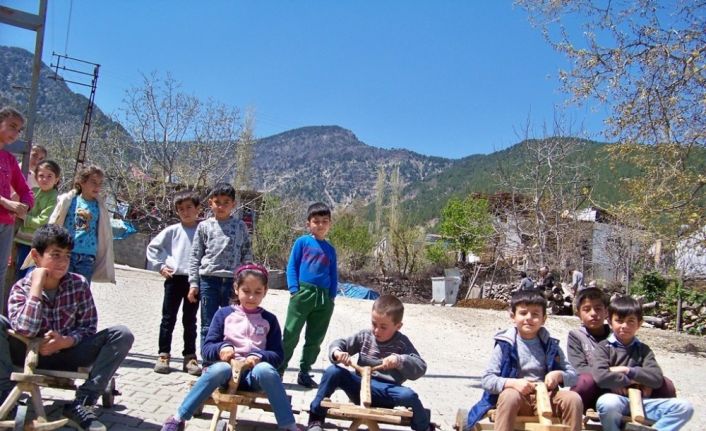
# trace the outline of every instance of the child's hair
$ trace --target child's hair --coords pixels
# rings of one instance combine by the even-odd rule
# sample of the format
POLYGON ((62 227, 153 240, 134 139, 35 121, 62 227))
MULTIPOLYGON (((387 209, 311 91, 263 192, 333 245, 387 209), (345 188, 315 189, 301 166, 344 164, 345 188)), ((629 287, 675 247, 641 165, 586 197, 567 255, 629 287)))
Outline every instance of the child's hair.
POLYGON ((643 320, 643 313, 642 308, 638 301, 629 295, 623 295, 615 298, 611 301, 608 307, 608 314, 610 321, 615 314, 622 319, 634 314, 640 322, 643 320))
POLYGON ((209 194, 209 199, 218 196, 225 196, 235 200, 236 196, 235 190, 231 184, 223 182, 219 182, 221 183, 216 183, 212 189, 209 194))
POLYGON ((237 268, 235 272, 234 287, 234 294, 231 302, 234 304, 239 304, 239 298, 238 300, 237 290, 243 283, 246 277, 253 276, 260 280, 266 289, 268 286, 268 271, 264 266, 254 263, 248 263, 237 268))
POLYGON ((527 277, 527 273, 525 271, 521 271, 519 274, 520 278, 525 278, 527 277))
POLYGON ((374 301, 372 308, 373 311, 388 317, 396 324, 402 322, 404 311, 404 305, 397 297, 387 294, 389 295, 383 295, 374 301))
POLYGON ((81 192, 81 186, 80 184, 88 180, 91 175, 96 174, 102 177, 106 176, 105 175, 104 171, 99 167, 95 165, 82 165, 76 173, 73 186, 79 195, 81 192))
POLYGON ((532 305, 537 305, 541 306, 545 315, 546 315, 547 306, 547 302, 544 296, 537 290, 523 290, 514 292, 511 297, 510 308, 512 313, 514 314, 518 305, 523 305, 527 306, 532 305))
POLYGON ((48 150, 44 146, 37 144, 33 144, 31 150, 38 150, 43 153, 45 157, 48 155, 48 150))
POLYGON ((1 122, 9 118, 16 118, 20 119, 24 123, 26 123, 26 120, 24 116, 21 112, 14 108, 9 106, 7 106, 0 109, 0 122, 1 122))
POLYGON ((53 245, 63 249, 72 250, 74 246, 74 242, 72 237, 69 233, 63 226, 52 224, 46 224, 41 226, 35 231, 32 242, 32 248, 36 249, 41 256, 47 248, 53 245))
POLYGON ((608 307, 610 303, 610 299, 601 289, 594 287, 590 287, 579 290, 575 299, 574 304, 574 310, 576 315, 578 315, 581 304, 586 300, 600 300, 602 304, 606 307, 608 307))
MULTIPOLYGON (((34 172, 36 176, 40 169, 45 169, 50 171, 56 175, 57 179, 60 179, 61 173, 61 168, 57 163, 52 160, 44 160, 37 164, 34 172)), ((54 186, 55 190, 58 186, 59 182, 58 180, 54 186)))
POLYGON ((200 203, 200 198, 197 192, 190 190, 179 191, 175 196, 174 203, 175 209, 179 205, 187 201, 191 201, 195 207, 198 207, 200 203))
POLYGON ((326 216, 331 217, 331 211, 329 207, 325 204, 321 202, 317 202, 312 204, 308 207, 307 214, 307 221, 310 221, 313 217, 318 216, 326 216))

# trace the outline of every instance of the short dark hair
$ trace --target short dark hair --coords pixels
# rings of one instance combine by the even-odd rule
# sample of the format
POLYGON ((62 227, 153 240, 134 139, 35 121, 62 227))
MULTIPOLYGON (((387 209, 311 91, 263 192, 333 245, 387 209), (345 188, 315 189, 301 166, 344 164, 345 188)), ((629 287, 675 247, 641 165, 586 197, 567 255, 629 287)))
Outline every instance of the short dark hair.
POLYGON ((609 320, 612 320, 613 315, 616 315, 620 318, 625 318, 631 315, 635 315, 639 321, 643 321, 643 314, 642 307, 636 299, 628 295, 622 295, 613 299, 608 306, 608 312, 609 320))
POLYGON ((547 302, 544 296, 536 289, 530 290, 522 290, 514 292, 511 297, 510 308, 513 315, 516 311, 517 306, 522 305, 528 306, 531 305, 537 305, 541 306, 545 315, 547 310, 547 302))
POLYGON ((198 207, 200 203, 200 197, 196 191, 190 190, 185 190, 177 193, 174 198, 174 205, 175 209, 179 205, 187 201, 191 201, 195 207, 198 207))
POLYGON ((519 274, 519 275, 521 278, 525 278, 527 277, 527 273, 525 271, 521 271, 519 274))
POLYGON ((8 118, 16 118, 21 119, 22 123, 26 123, 26 120, 23 114, 18 110, 13 107, 9 106, 4 106, 0 111, 0 122, 1 122, 8 118))
POLYGON ((310 221, 313 217, 318 216, 326 216, 331 217, 331 211, 329 207, 325 204, 321 202, 317 202, 312 204, 308 207, 307 214, 307 221, 310 221))
POLYGON ((373 311, 388 317, 396 324, 402 321, 404 313, 404 304, 395 296, 387 294, 389 295, 383 295, 374 301, 372 311, 373 311))
POLYGON ((577 294, 574 303, 574 311, 577 315, 582 303, 587 300, 600 300, 605 307, 609 307, 610 301, 608 295, 599 288, 595 287, 590 287, 588 288, 580 289, 577 294))
POLYGON ((46 224, 41 226, 35 231, 32 242, 32 248, 36 249, 41 256, 47 248, 53 245, 63 249, 73 250, 74 244, 73 238, 63 226, 52 224, 46 224))
POLYGON ((218 196, 225 196, 230 198, 235 201, 236 197, 236 193, 235 190, 231 184, 225 182, 221 182, 215 184, 208 195, 209 199, 218 196))

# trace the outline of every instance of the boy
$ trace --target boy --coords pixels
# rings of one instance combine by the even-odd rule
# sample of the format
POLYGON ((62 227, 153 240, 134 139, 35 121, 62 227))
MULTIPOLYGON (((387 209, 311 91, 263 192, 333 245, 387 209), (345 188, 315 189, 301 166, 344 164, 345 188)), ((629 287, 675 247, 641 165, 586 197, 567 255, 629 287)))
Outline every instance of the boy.
MULTIPOLYGON (((383 295, 374 302, 371 314, 372 328, 361 331, 346 339, 339 339, 332 342, 329 348, 329 360, 333 363, 351 364, 351 355, 359 354, 357 363, 361 366, 382 366, 380 371, 373 372, 371 382, 372 405, 376 407, 391 408, 398 406, 411 407, 413 412, 411 428, 416 431, 425 431, 431 429, 430 419, 418 396, 413 390, 402 385, 406 379, 416 380, 425 374, 427 366, 409 339, 398 331, 402 326, 404 307, 399 299, 391 295, 383 295)), ((325 370, 316 396, 310 406, 309 424, 307 430, 312 431, 321 431, 327 410, 321 406, 321 401, 332 394, 336 389, 341 388, 355 404, 359 403, 361 378, 354 373, 336 365, 332 365, 325 370)))
MULTIPOLYGON (((599 395, 606 392, 596 385, 593 377, 594 353, 599 343, 607 338, 611 332, 610 326, 604 322, 608 316, 609 297, 600 289, 594 287, 580 290, 576 298, 574 308, 581 321, 581 327, 570 331, 568 336, 567 351, 569 361, 579 374, 578 383, 570 389, 576 392, 582 397, 584 409, 594 409, 599 395)), ((674 398, 677 394, 671 381, 665 377, 662 387, 652 393, 659 398, 674 398)))
POLYGON ((149 269, 158 271, 164 278, 164 295, 159 336, 159 355, 153 371, 162 374, 167 374, 171 371, 169 366, 172 336, 179 307, 182 303, 182 316, 184 348, 183 353, 183 371, 198 377, 202 373, 196 358, 196 316, 198 309, 198 299, 194 296, 189 296, 189 285, 188 274, 192 243, 198 222, 200 198, 194 191, 182 191, 175 196, 175 207, 180 223, 169 226, 157 235, 149 244, 146 251, 149 269))
POLYGON ((297 383, 307 388, 314 388, 318 386, 309 373, 311 367, 318 355, 332 315, 337 291, 337 261, 335 249, 325 238, 331 227, 331 211, 325 204, 318 202, 309 206, 307 213, 307 227, 310 233, 297 239, 292 248, 287 268, 287 283, 291 296, 287 312, 283 336, 284 360, 279 369, 280 374, 283 375, 298 343, 303 326, 306 324, 305 339, 301 357, 297 383))
POLYGON ((606 431, 616 431, 620 429, 622 417, 629 414, 629 401, 626 393, 629 386, 636 385, 642 390, 645 417, 656 422, 651 426, 660 431, 679 430, 688 422, 693 414, 693 407, 688 401, 674 398, 651 398, 652 392, 663 384, 662 372, 651 349, 637 338, 636 334, 642 322, 642 308, 636 300, 629 296, 621 296, 613 300, 608 307, 608 315, 612 332, 594 351, 594 377, 598 386, 612 392, 600 396, 596 404, 602 427, 606 431))
MULTIPOLYGON (((134 338, 129 329, 123 326, 111 327, 96 333, 97 314, 89 286, 84 277, 68 271, 73 241, 66 229, 57 225, 44 225, 35 232, 30 253, 37 266, 30 275, 20 280, 11 287, 9 306, 9 321, 0 317, 0 402, 7 398, 14 384, 10 380, 13 364, 20 365, 24 362, 25 344, 15 338, 8 335, 7 330, 11 328, 21 335, 28 337, 42 336, 45 340, 40 347, 38 368, 49 369, 72 370, 93 365, 89 377, 76 391, 75 400, 64 407, 63 414, 77 429, 94 431, 107 430, 99 421, 91 408, 102 393, 132 346, 134 338)), ((13 392, 12 397, 20 395, 13 392)))
POLYGON ((212 318, 220 307, 228 305, 233 292, 233 271, 242 264, 252 261, 251 242, 245 222, 231 215, 236 205, 234 188, 228 183, 217 183, 211 191, 207 200, 214 215, 199 223, 194 236, 189 262, 188 279, 190 287, 188 297, 191 302, 200 296, 201 306, 201 345, 204 344, 212 318))
MULTIPOLYGON (((513 430, 516 416, 534 415, 536 404, 533 394, 536 381, 543 381, 551 392, 560 385, 569 387, 575 384, 577 377, 575 370, 567 361, 557 339, 551 338, 548 331, 543 326, 546 321, 546 312, 547 302, 539 290, 515 292, 511 299, 511 316, 514 326, 495 335, 495 345, 489 366, 482 377, 483 397, 469 412, 467 422, 463 427, 464 431, 472 429, 491 408, 496 408, 494 430, 509 431, 513 430)), ((576 392, 566 391, 555 391, 551 400, 556 412, 560 416, 562 423, 569 426, 571 430, 580 431, 582 426, 582 405, 580 396, 576 392)))

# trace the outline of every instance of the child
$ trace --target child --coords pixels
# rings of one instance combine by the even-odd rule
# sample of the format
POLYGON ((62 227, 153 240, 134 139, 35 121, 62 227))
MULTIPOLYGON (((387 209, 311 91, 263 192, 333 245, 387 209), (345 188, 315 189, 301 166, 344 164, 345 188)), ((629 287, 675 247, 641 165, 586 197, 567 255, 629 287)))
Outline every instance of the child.
POLYGON ((4 173, 0 177, 0 285, 2 285, 2 293, 0 311, 4 311, 7 303, 7 292, 5 288, 5 277, 13 240, 15 216, 24 217, 27 212, 34 204, 34 198, 20 169, 14 156, 3 148, 16 141, 25 124, 25 119, 20 112, 10 107, 5 107, 0 110, 0 171, 4 173), (19 195, 19 202, 11 199, 13 189, 19 195))
POLYGON ((40 145, 33 145, 30 152, 29 163, 29 168, 27 178, 28 185, 33 189, 40 186, 36 178, 37 166, 47 158, 48 153, 46 148, 40 145))
MULTIPOLYGON (((595 409, 596 401, 601 394, 607 392, 596 385, 593 376, 594 356, 595 350, 600 342, 606 339, 611 333, 610 326, 604 322, 608 315, 609 297, 601 290, 595 287, 580 290, 575 301, 575 311, 581 321, 581 327, 570 331, 568 336, 567 351, 569 361, 579 374, 578 383, 570 389, 576 392, 582 397, 584 409, 595 409)), ((674 398, 676 394, 675 388, 670 380, 665 377, 663 385, 652 393, 659 398, 674 398)))
POLYGON ((83 275, 90 286, 92 280, 115 283, 112 230, 110 220, 110 216, 100 195, 101 189, 103 185, 104 173, 102 169, 94 165, 83 165, 79 169, 74 180, 74 188, 70 191, 59 196, 56 207, 49 219, 49 223, 63 225, 73 237, 75 246, 71 256, 69 271, 83 275))
MULTIPOLYGON (((351 364, 351 355, 359 354, 357 363, 361 366, 382 366, 381 370, 373 373, 371 381, 372 405, 376 407, 391 408, 398 406, 411 407, 413 412, 411 428, 416 431, 425 431, 431 429, 430 419, 418 396, 413 390, 402 385, 406 379, 416 380, 425 374, 427 366, 409 339, 398 331, 402 326, 404 307, 399 299, 391 295, 383 295, 374 301, 371 314, 372 328, 361 331, 346 339, 339 339, 332 342, 329 348, 329 359, 333 363, 351 364)), ((340 387, 355 404, 359 403, 361 379, 357 374, 335 365, 330 365, 325 371, 315 398, 311 403, 308 430, 313 431, 321 431, 327 410, 321 406, 321 401, 332 394, 340 387)))
POLYGON ((251 243, 245 223, 235 217, 231 214, 235 208, 235 191, 231 185, 226 183, 217 183, 211 191, 208 200, 213 216, 199 223, 194 238, 189 261, 188 281, 190 286, 189 297, 194 299, 200 294, 201 308, 201 342, 203 346, 209 330, 209 326, 218 308, 229 304, 233 282, 233 269, 252 260, 251 243))
POLYGON ((162 427, 162 431, 173 431, 184 430, 186 420, 190 419, 197 408, 219 387, 226 387, 232 376, 231 359, 246 361, 252 368, 241 375, 240 388, 266 392, 279 428, 286 430, 296 430, 297 426, 284 387, 276 369, 282 357, 281 331, 276 316, 260 307, 261 303, 267 292, 267 270, 258 264, 250 264, 239 267, 235 274, 235 297, 232 305, 224 307, 217 311, 211 323, 207 337, 202 349, 204 360, 213 362, 196 382, 179 407, 175 415, 168 418, 162 427))
POLYGON ((189 296, 188 270, 192 244, 198 221, 200 198, 194 191, 184 191, 175 196, 175 208, 181 222, 170 226, 157 235, 147 247, 146 255, 150 269, 157 270, 164 278, 164 295, 159 336, 159 356, 154 368, 155 372, 165 374, 170 372, 169 366, 172 336, 179 307, 182 303, 182 317, 184 345, 183 356, 183 371, 196 376, 201 374, 196 355, 196 316, 198 309, 198 299, 195 295, 189 296))
POLYGON ((533 280, 529 277, 525 271, 521 271, 519 275, 520 275, 521 280, 519 285, 518 290, 522 291, 523 290, 531 290, 535 289, 535 284, 533 280))
POLYGON ((319 386, 308 373, 319 354, 333 311, 338 286, 336 250, 325 238, 331 226, 331 210, 321 202, 310 205, 307 212, 307 227, 310 233, 297 239, 292 248, 287 268, 287 283, 291 296, 287 312, 283 337, 284 351, 284 360, 279 369, 280 375, 284 373, 298 343, 303 327, 306 323, 305 339, 297 379, 298 384, 307 388, 314 388, 319 386))
MULTIPOLYGON (((543 381, 550 392, 560 385, 569 387, 575 384, 577 377, 575 370, 567 361, 557 339, 551 338, 549 333, 543 326, 546 321, 546 311, 547 303, 541 291, 518 291, 512 295, 510 316, 514 324, 512 328, 499 332, 495 337, 495 345, 489 366, 482 377, 483 397, 469 412, 467 422, 462 428, 466 431, 470 429, 492 408, 496 409, 494 430, 509 431, 513 430, 516 416, 534 415, 536 407, 533 395, 535 382, 543 381)), ((581 398, 577 393, 569 391, 556 391, 553 395, 551 401, 563 424, 568 425, 572 431, 580 431, 582 426, 582 410, 581 398)))
POLYGON ((16 264, 16 280, 25 276, 27 269, 22 269, 22 266, 30 251, 32 238, 35 231, 39 226, 46 224, 55 207, 58 194, 57 188, 60 178, 61 171, 59 166, 56 162, 49 160, 38 162, 36 168, 36 172, 32 177, 38 185, 33 191, 35 198, 35 204, 31 211, 27 213, 24 219, 24 223, 15 236, 15 242, 17 243, 16 264))
MULTIPOLYGON (((37 266, 30 274, 12 285, 9 303, 9 321, 0 317, 0 403, 10 395, 12 364, 19 365, 24 364, 25 344, 15 338, 8 335, 7 330, 11 328, 21 335, 28 337, 43 337, 45 341, 39 348, 38 369, 74 370, 79 367, 92 366, 88 379, 76 390, 75 400, 64 407, 63 413, 78 430, 107 430, 97 419, 91 408, 103 392, 130 349, 134 340, 133 334, 125 326, 115 326, 97 332, 97 313, 90 289, 84 277, 68 272, 73 244, 73 239, 63 226, 45 225, 36 230, 32 243, 31 256, 37 266)), ((19 397, 19 393, 12 393, 13 397, 19 397)))
POLYGON ((616 431, 620 429, 622 417, 629 414, 629 401, 627 395, 627 388, 632 385, 638 385, 643 393, 643 405, 646 418, 655 422, 652 427, 661 431, 679 430, 689 421, 693 414, 693 407, 687 400, 662 398, 651 398, 652 392, 663 384, 662 372, 651 349, 637 338, 636 334, 642 322, 642 307, 633 297, 621 296, 613 300, 608 307, 608 317, 612 332, 594 351, 594 378, 599 387, 613 391, 600 396, 597 401, 597 409, 604 431, 616 431))

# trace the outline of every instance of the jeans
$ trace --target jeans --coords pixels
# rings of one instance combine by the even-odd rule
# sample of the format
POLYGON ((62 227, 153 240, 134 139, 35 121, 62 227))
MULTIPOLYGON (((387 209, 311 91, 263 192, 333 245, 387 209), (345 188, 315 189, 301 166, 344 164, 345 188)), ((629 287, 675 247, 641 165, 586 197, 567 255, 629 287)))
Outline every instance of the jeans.
POLYGON ((76 253, 72 253, 71 256, 68 272, 76 273, 82 275, 86 278, 88 284, 90 287, 91 279, 94 271, 95 257, 96 256, 76 253))
MULTIPOLYGON (((285 390, 278 372, 270 363, 260 362, 252 369, 245 372, 240 381, 239 390, 265 391, 275 416, 279 428, 286 428, 294 424, 295 420, 285 390)), ((219 387, 226 387, 232 376, 232 369, 230 364, 225 362, 217 362, 207 368, 191 389, 177 411, 180 418, 184 420, 190 420, 195 410, 219 387)))
MULTIPOLYGON (((132 346, 135 337, 126 326, 115 326, 103 330, 91 336, 85 338, 78 344, 49 356, 39 356, 37 368, 72 371, 80 367, 92 366, 88 379, 76 390, 76 399, 87 399, 87 404, 93 405, 101 395, 132 346)), ((13 364, 20 366, 24 363, 26 345, 19 340, 8 335, 9 322, 5 318, 0 318, 0 390, 12 388, 13 384, 10 380, 13 364)))
POLYGON ((199 304, 190 302, 187 297, 189 289, 188 275, 175 275, 164 280, 164 296, 162 308, 162 317, 159 334, 159 353, 171 353, 172 334, 175 326, 180 305, 182 306, 183 341, 184 345, 182 355, 195 355, 196 351, 196 316, 199 304))
POLYGON ((1 314, 6 314, 10 288, 13 282, 6 286, 5 279, 8 266, 8 262, 11 252, 11 248, 14 235, 14 225, 10 224, 0 224, 0 283, 2 294, 0 308, 1 314))
MULTIPOLYGON (((643 407, 646 418, 656 422, 651 426, 660 431, 676 431, 681 429, 691 418, 693 414, 693 408, 689 401, 675 398, 643 398, 643 407)), ((619 431, 621 422, 622 416, 630 414, 629 403, 628 397, 623 396, 612 393, 601 395, 597 402, 597 408, 601 423, 604 431, 619 431)))
POLYGON ((199 292, 201 307, 201 345, 203 346, 213 317, 220 307, 229 305, 231 298, 234 294, 233 285, 233 278, 226 277, 204 276, 200 276, 200 292, 199 292))
MULTIPOLYGON (((582 399, 584 411, 596 408, 596 400, 602 395, 611 392, 607 389, 602 389, 598 387, 590 373, 581 373, 575 386, 571 387, 571 391, 577 392, 582 399)), ((651 398, 676 398, 676 390, 672 381, 664 376, 662 386, 652 391, 651 398)))
POLYGON ((16 267, 15 279, 18 280, 24 277, 31 268, 21 269, 22 265, 29 254, 32 246, 16 243, 16 267))
MULTIPOLYGON (((426 431, 430 424, 430 418, 417 395, 412 389, 390 382, 385 382, 371 378, 371 399, 373 407, 391 408, 402 406, 412 408, 413 415, 411 421, 411 428, 416 431, 426 431)), ((325 370, 316 395, 310 406, 310 421, 323 421, 327 412, 326 408, 321 407, 321 401, 325 398, 329 397, 339 388, 343 390, 355 405, 360 404, 361 377, 350 371, 336 365, 332 365, 325 370)))

